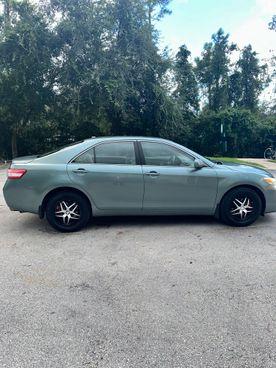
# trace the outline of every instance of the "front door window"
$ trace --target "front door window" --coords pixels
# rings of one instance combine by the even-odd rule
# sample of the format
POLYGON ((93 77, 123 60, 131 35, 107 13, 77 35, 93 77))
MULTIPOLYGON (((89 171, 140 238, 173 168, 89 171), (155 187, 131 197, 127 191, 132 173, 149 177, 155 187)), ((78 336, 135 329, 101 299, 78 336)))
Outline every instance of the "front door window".
POLYGON ((145 165, 156 166, 175 166, 194 167, 194 158, 184 152, 166 144, 150 142, 142 142, 142 147, 145 160, 145 165))

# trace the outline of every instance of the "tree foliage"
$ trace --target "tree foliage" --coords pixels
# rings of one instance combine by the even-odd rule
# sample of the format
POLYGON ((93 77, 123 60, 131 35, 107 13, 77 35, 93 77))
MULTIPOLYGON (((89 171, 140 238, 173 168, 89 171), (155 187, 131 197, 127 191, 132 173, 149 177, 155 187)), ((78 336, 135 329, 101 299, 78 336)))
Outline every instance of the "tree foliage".
POLYGON ((257 110, 258 108, 259 97, 265 86, 268 81, 266 72, 267 70, 267 64, 260 65, 256 52, 252 50, 252 46, 248 44, 242 51, 239 60, 237 61, 234 73, 230 77, 230 96, 229 96, 231 104, 236 107, 240 107, 248 109, 252 111, 257 110))
POLYGON ((276 16, 275 14, 272 18, 271 22, 269 24, 269 29, 276 31, 276 16))
POLYGON ((95 135, 150 135, 167 137, 209 154, 221 153, 221 124, 225 127, 229 153, 241 155, 259 153, 264 144, 267 134, 275 129, 275 112, 262 111, 260 105, 260 95, 267 84, 267 70, 250 45, 241 50, 237 61, 233 62, 232 52, 238 52, 238 48, 229 41, 229 36, 221 28, 212 36, 211 41, 205 44, 201 55, 193 62, 186 46, 182 45, 174 58, 159 49, 159 36, 155 24, 168 13, 170 0, 42 0, 37 4, 28 0, 2 0, 4 12, 0 17, 0 157, 8 157, 48 150, 56 146, 95 135))
POLYGON ((199 108, 199 91, 197 82, 193 66, 189 60, 191 53, 184 44, 182 45, 179 50, 176 56, 175 65, 175 82, 176 88, 173 94, 178 105, 184 117, 188 118, 192 115, 194 115, 198 112, 199 108))
POLYGON ((211 42, 205 44, 201 57, 196 58, 196 72, 205 97, 206 98, 209 109, 216 111, 227 107, 229 99, 228 91, 230 60, 231 52, 235 50, 236 46, 229 43, 229 34, 225 35, 223 30, 219 29, 217 33, 213 34, 211 42))
POLYGON ((55 52, 55 48, 51 32, 48 27, 47 21, 39 11, 27 1, 10 3, 8 14, 9 19, 4 21, 3 31, 1 35, 0 52, 0 119, 6 123, 11 132, 14 155, 17 155, 17 136, 20 135, 27 125, 36 123, 44 119, 53 101, 53 95, 51 69, 51 59, 55 52))

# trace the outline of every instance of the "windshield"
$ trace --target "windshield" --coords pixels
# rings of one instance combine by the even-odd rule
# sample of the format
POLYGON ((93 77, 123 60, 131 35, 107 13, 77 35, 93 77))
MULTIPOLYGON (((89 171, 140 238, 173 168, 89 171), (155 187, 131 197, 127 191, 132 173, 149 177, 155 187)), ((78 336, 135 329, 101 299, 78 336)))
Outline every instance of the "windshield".
POLYGON ((79 144, 83 142, 84 141, 79 141, 77 142, 76 142, 63 146, 57 148, 51 151, 41 154, 40 153, 37 157, 39 158, 44 157, 49 155, 60 151, 79 144))

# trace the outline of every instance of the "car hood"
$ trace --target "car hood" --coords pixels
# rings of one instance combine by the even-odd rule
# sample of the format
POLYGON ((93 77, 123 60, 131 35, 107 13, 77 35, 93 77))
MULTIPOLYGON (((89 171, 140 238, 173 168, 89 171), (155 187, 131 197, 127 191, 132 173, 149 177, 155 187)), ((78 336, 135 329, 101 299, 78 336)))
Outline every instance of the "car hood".
POLYGON ((27 164, 29 163, 38 157, 38 155, 31 155, 29 156, 24 156, 15 158, 12 160, 12 164, 27 164))
POLYGON ((223 165, 216 165, 218 166, 225 167, 225 166, 231 170, 234 171, 245 173, 253 173, 261 175, 265 175, 270 177, 274 177, 273 176, 270 172, 265 169, 252 166, 245 165, 233 163, 223 163, 223 165))

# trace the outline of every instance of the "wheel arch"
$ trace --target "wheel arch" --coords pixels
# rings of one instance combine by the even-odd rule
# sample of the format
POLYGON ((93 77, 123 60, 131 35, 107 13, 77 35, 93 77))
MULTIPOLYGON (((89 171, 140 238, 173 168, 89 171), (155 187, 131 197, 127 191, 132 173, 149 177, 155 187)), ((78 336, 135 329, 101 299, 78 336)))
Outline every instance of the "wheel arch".
POLYGON ((219 218, 220 214, 220 208, 223 198, 230 192, 235 189, 240 188, 248 188, 254 190, 260 197, 262 204, 262 210, 261 214, 264 215, 266 207, 266 200, 264 195, 262 191, 257 187, 253 185, 247 184, 239 184, 228 189, 223 195, 220 199, 218 203, 216 208, 215 217, 219 218))
POLYGON ((44 217, 47 203, 52 196, 60 192, 67 191, 73 192, 78 194, 82 196, 88 203, 90 207, 91 213, 92 216, 92 205, 90 200, 88 196, 82 191, 76 188, 68 186, 61 186, 63 187, 58 187, 51 190, 45 195, 41 204, 39 207, 39 217, 42 218, 44 217))

